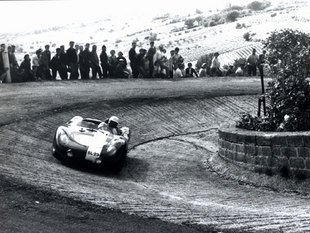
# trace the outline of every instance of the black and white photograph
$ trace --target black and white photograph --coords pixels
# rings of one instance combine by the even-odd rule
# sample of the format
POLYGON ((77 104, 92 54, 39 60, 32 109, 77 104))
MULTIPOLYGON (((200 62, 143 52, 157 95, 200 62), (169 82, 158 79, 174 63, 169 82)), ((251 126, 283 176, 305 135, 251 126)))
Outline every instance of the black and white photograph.
POLYGON ((19 1, 0 1, 0 233, 175 233, 297 233, 310 232, 310 0, 219 0, 215 1, 197 0, 186 1, 176 0, 119 0, 115 1, 99 0, 23 0, 19 1))

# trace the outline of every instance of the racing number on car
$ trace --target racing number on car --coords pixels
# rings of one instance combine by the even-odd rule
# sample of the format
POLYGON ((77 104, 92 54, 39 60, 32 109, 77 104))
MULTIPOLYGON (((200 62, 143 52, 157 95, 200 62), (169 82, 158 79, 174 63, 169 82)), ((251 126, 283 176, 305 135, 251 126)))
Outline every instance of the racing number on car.
POLYGON ((88 151, 87 154, 94 157, 99 157, 100 155, 100 154, 96 152, 88 151))

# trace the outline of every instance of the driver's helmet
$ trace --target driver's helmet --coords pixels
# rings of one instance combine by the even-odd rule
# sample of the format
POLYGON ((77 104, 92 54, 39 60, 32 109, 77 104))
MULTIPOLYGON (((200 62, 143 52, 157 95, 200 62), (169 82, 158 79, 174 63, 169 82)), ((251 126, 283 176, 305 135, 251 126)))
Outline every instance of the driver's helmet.
POLYGON ((111 116, 108 121, 108 123, 109 127, 113 128, 117 128, 119 122, 119 118, 115 116, 111 116))

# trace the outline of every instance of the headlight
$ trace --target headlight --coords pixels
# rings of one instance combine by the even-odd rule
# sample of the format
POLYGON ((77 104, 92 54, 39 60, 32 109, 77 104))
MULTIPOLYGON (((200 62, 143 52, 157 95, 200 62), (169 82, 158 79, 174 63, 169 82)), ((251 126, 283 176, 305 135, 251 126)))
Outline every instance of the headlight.
POLYGON ((107 153, 110 154, 110 155, 115 153, 117 149, 116 149, 115 145, 112 144, 108 146, 110 147, 107 148, 107 153))
POLYGON ((69 142, 69 140, 67 134, 61 129, 60 128, 58 135, 58 142, 62 145, 66 146, 69 142))

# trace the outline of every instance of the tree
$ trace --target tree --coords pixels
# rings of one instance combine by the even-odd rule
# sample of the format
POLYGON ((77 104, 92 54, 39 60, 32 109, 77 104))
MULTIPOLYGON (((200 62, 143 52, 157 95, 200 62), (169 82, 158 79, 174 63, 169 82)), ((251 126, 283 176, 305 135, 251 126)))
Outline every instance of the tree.
POLYGON ((249 129, 272 131, 297 131, 310 130, 310 85, 307 78, 310 73, 310 57, 309 53, 310 45, 310 36, 302 32, 288 29, 274 32, 269 36, 264 43, 268 55, 267 58, 272 67, 271 72, 274 79, 268 84, 267 93, 267 97, 270 101, 270 105, 267 110, 267 116, 264 118, 253 117, 247 114, 242 117, 237 124, 238 127, 249 129))
POLYGON ((300 77, 306 76, 310 74, 310 60, 309 58, 310 38, 309 34, 304 33, 297 30, 287 29, 286 30, 276 31, 271 34, 264 43, 265 48, 268 52, 268 60, 272 67, 272 74, 277 75, 285 70, 285 71, 300 77))

